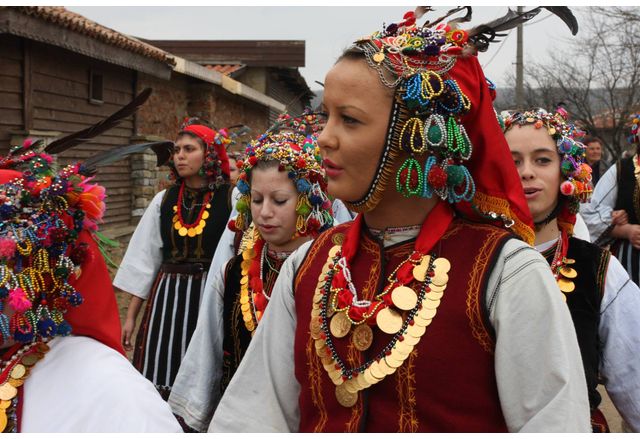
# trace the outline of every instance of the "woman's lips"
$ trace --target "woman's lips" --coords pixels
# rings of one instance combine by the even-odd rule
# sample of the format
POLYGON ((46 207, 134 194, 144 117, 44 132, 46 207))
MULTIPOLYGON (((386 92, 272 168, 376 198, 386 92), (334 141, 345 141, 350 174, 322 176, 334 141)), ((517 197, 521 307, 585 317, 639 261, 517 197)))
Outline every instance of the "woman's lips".
POLYGON ((525 197, 527 200, 535 198, 541 194, 542 190, 541 189, 533 188, 526 188, 524 189, 525 197))
POLYGON ((259 229, 264 232, 267 233, 274 231, 277 227, 278 226, 268 225, 259 225, 259 229))
POLYGON ((326 172, 328 178, 336 178, 340 176, 343 172, 343 168, 342 168, 338 166, 328 159, 324 159, 326 160, 323 160, 323 166, 326 172))

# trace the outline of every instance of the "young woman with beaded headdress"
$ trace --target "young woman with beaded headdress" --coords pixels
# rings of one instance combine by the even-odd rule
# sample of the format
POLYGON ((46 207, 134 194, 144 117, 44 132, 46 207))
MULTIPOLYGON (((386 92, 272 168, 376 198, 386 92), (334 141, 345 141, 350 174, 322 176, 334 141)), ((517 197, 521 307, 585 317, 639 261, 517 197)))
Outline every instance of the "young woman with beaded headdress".
POLYGON ((542 109, 510 113, 505 120, 505 133, 536 227, 535 245, 549 263, 573 318, 585 371, 591 409, 591 419, 593 432, 609 432, 607 422, 598 407, 602 399, 596 388, 599 381, 603 382, 617 409, 634 430, 640 429, 640 370, 628 366, 635 362, 640 348, 640 289, 633 283, 619 261, 606 250, 574 236, 573 231, 580 202, 587 202, 591 192, 591 169, 586 162, 586 147, 576 140, 582 134, 567 119, 567 113, 560 107, 556 113, 549 113, 542 109))
POLYGON ((132 295, 123 330, 123 343, 126 350, 134 350, 133 365, 156 386, 166 400, 195 328, 205 280, 212 256, 226 225, 231 209, 229 201, 229 162, 225 147, 231 140, 226 129, 216 131, 194 119, 187 119, 178 134, 170 163, 171 175, 175 183, 171 187, 156 194, 141 219, 133 235, 113 283, 118 288, 132 295), (145 299, 147 303, 133 347, 131 338, 135 328, 137 316, 145 299))
POLYGON ((298 247, 332 226, 331 202, 325 194, 326 183, 315 138, 292 131, 280 133, 274 132, 265 134, 248 146, 242 163, 237 187, 242 195, 236 204, 240 215, 231 221, 231 227, 245 232, 238 255, 231 259, 206 287, 204 300, 197 327, 178 374, 169 401, 174 411, 192 430, 206 430, 216 406, 242 359, 270 301, 271 292, 285 260, 298 247))
POLYGON ((326 75, 323 104, 328 120, 318 140, 328 178, 328 191, 361 214, 352 222, 336 226, 300 248, 285 262, 273 291, 269 310, 213 417, 210 431, 396 432, 461 431, 589 431, 589 408, 579 350, 569 312, 558 295, 555 282, 542 256, 517 237, 533 243, 532 223, 504 137, 493 111, 490 92, 474 51, 485 35, 477 29, 468 32, 438 20, 432 26, 416 26, 416 13, 408 12, 402 21, 355 42, 326 75))

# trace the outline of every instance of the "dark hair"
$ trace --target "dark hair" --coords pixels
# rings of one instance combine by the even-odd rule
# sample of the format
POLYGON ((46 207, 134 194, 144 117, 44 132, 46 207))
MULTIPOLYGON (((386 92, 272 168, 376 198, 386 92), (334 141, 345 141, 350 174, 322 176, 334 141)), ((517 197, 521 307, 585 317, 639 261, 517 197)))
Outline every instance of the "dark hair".
POLYGON ((597 142, 601 144, 602 144, 602 142, 598 137, 590 135, 583 137, 582 143, 585 145, 587 145, 590 143, 597 142))
POLYGON ((189 131, 179 131, 177 136, 177 140, 178 139, 183 136, 187 136, 198 141, 198 142, 202 147, 205 152, 207 148, 204 141, 200 138, 200 137, 189 131))

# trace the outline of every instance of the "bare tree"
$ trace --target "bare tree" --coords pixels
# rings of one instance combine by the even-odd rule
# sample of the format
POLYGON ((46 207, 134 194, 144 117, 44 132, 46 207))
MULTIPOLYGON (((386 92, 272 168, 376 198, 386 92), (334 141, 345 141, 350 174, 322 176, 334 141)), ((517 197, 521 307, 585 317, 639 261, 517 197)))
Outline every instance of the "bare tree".
POLYGON ((563 102, 573 118, 588 132, 601 138, 605 148, 612 157, 619 157, 627 145, 629 115, 640 110, 640 8, 614 8, 589 8, 585 22, 581 23, 581 36, 572 41, 569 51, 564 53, 551 52, 546 62, 532 64, 527 70, 526 95, 527 105, 542 105, 551 110, 556 103, 563 102))

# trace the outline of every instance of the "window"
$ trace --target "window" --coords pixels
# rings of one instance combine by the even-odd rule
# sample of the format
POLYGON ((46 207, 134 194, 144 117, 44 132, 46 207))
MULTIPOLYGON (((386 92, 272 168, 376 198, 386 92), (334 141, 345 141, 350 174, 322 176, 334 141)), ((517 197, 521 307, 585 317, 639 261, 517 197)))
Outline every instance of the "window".
POLYGON ((94 104, 101 104, 104 102, 103 97, 103 74, 92 70, 90 71, 89 90, 89 101, 94 104))

